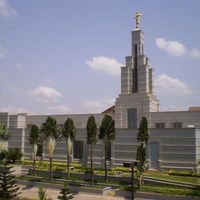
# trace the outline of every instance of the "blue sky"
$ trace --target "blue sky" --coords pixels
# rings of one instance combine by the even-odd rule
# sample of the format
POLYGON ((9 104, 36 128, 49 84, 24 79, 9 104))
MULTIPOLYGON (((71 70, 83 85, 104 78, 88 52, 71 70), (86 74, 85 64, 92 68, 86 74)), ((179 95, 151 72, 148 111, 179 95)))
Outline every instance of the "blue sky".
POLYGON ((154 0, 122 0, 41 0, 0 0, 0 89, 1 93, 0 106, 0 111, 39 113, 43 114, 58 113, 75 113, 100 112, 111 105, 120 92, 120 67, 125 61, 124 57, 131 54, 131 32, 135 26, 134 15, 136 11, 142 12, 141 26, 145 35, 145 54, 150 58, 151 64, 155 71, 155 80, 156 92, 161 104, 161 110, 186 110, 190 106, 200 106, 200 92, 199 85, 200 63, 200 0, 170 0, 166 1, 154 0))

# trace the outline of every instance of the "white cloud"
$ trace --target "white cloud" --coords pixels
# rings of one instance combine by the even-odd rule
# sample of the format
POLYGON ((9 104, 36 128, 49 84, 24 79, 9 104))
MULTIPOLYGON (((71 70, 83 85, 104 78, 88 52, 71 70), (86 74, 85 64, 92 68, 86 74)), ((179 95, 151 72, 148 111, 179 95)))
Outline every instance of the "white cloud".
POLYGON ((2 107, 0 108, 0 112, 7 112, 11 114, 23 113, 34 114, 35 114, 35 112, 29 111, 23 108, 13 106, 9 106, 7 107, 2 107))
POLYGON ((10 5, 9 0, 0 0, 0 16, 5 17, 10 17, 17 16, 17 13, 15 9, 10 5))
POLYGON ((192 51, 191 49, 190 55, 195 58, 200 58, 200 50, 198 49, 193 49, 192 51))
POLYGON ((0 45, 0 59, 4 59, 6 56, 6 50, 2 47, 0 45))
POLYGON ((187 55, 194 58, 200 58, 200 50, 198 49, 193 49, 189 50, 185 45, 177 41, 173 41, 167 40, 163 38, 156 38, 155 41, 158 48, 166 52, 171 55, 176 57, 180 57, 186 55, 187 55))
POLYGON ((120 75, 120 71, 122 64, 119 63, 116 59, 103 56, 98 56, 100 57, 93 57, 92 60, 88 61, 86 61, 86 64, 92 69, 96 71, 101 71, 106 73, 110 75, 120 75))
POLYGON ((71 108, 68 107, 63 105, 59 105, 55 106, 51 106, 47 107, 47 110, 48 114, 53 114, 51 113, 56 114, 66 114, 70 112, 72 112, 71 108))
POLYGON ((157 47, 173 56, 178 57, 185 55, 187 52, 187 48, 181 43, 177 41, 167 41, 166 39, 162 38, 156 38, 155 40, 157 47))
POLYGON ((43 86, 39 86, 41 87, 38 87, 34 89, 31 91, 30 92, 31 96, 35 98, 37 100, 44 102, 53 101, 57 101, 58 98, 62 96, 62 93, 61 93, 55 89, 50 87, 43 86))
POLYGON ((181 96, 188 95, 192 94, 192 91, 188 85, 184 82, 176 78, 171 77, 165 74, 161 74, 163 75, 158 75, 155 80, 156 92, 157 94, 167 96, 172 96, 170 95, 177 96, 181 96))
POLYGON ((16 67, 20 69, 23 68, 23 65, 18 63, 17 65, 16 63, 16 67))
POLYGON ((95 113, 98 112, 96 113, 102 112, 110 107, 114 105, 114 100, 116 99, 104 99, 100 100, 89 100, 82 103, 82 107, 86 109, 87 112, 95 113))

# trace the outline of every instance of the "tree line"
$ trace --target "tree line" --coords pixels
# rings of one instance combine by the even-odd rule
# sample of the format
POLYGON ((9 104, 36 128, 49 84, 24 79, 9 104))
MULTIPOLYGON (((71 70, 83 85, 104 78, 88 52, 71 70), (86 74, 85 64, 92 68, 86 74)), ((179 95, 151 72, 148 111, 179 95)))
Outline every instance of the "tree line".
MULTIPOLYGON (((49 158, 49 175, 50 181, 53 181, 52 162, 54 152, 57 144, 60 138, 65 138, 66 144, 67 166, 67 173, 68 179, 70 174, 70 156, 73 143, 76 137, 77 130, 74 123, 73 119, 69 118, 65 121, 63 128, 58 125, 56 120, 54 117, 48 116, 45 122, 39 127, 36 125, 32 125, 30 132, 29 141, 32 146, 33 150, 33 165, 34 175, 36 175, 36 156, 38 148, 38 145, 45 143, 49 158)), ((89 145, 90 165, 91 181, 91 185, 95 184, 94 183, 94 175, 93 152, 93 148, 97 141, 97 137, 103 141, 104 145, 104 159, 105 179, 107 182, 107 169, 108 151, 110 142, 115 139, 115 122, 110 115, 105 115, 101 123, 99 130, 99 135, 98 132, 97 125, 94 116, 90 116, 87 121, 86 129, 87 131, 87 144, 89 145)))
MULTIPOLYGON (((52 162, 54 152, 57 143, 60 138, 65 138, 66 144, 67 166, 67 174, 69 179, 70 169, 70 157, 72 145, 76 137, 77 130, 74 123, 73 119, 69 118, 65 121, 63 128, 58 125, 56 120, 54 117, 48 116, 45 122, 39 127, 35 125, 32 125, 29 137, 29 141, 32 146, 33 150, 33 165, 34 175, 36 175, 36 156, 39 144, 45 144, 49 157, 50 168, 49 171, 50 180, 53 181, 52 162)), ((105 181, 107 181, 107 167, 108 153, 110 142, 115 139, 115 122, 110 115, 105 115, 102 120, 101 124, 99 128, 99 134, 94 116, 90 116, 87 121, 86 129, 87 131, 87 144, 89 145, 90 165, 91 181, 91 185, 95 184, 94 183, 94 177, 93 154, 93 148, 97 141, 97 137, 103 141, 104 147, 104 161, 105 181)), ((139 175, 140 185, 142 184, 143 176, 143 172, 148 168, 147 161, 147 149, 149 138, 149 131, 147 117, 143 117, 140 122, 137 135, 137 140, 140 144, 137 149, 136 159, 137 161, 137 171, 139 175)), ((5 149, 4 143, 8 140, 9 136, 9 132, 5 124, 0 124, 0 154, 4 155, 5 149)))

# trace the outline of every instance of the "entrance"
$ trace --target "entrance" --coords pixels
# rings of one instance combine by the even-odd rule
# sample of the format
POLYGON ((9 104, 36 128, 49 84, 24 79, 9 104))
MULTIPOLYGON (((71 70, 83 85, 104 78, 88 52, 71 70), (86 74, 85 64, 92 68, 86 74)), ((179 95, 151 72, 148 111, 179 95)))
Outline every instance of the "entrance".
POLYGON ((150 142, 150 169, 156 169, 157 171, 158 167, 159 153, 159 143, 157 142, 150 142))

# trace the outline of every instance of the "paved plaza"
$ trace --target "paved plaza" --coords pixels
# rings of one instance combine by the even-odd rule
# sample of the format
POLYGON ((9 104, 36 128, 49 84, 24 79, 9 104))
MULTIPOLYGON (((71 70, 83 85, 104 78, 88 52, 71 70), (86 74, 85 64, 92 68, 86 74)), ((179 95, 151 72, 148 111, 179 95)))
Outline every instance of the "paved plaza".
MULTIPOLYGON (((137 193, 137 198, 134 199, 137 200, 196 200, 196 198, 194 197, 173 196, 162 195, 145 193, 137 193)), ((81 193, 77 194, 74 194, 74 200, 113 200, 128 200, 127 198, 121 197, 103 196, 91 194, 81 193)), ((38 187, 34 187, 20 186, 21 188, 21 192, 20 197, 36 198, 37 200, 38 196, 38 187)), ((52 200, 57 200, 57 196, 59 195, 60 190, 54 189, 46 189, 47 196, 52 200)))
MULTIPOLYGON (((122 200, 125 198, 115 197, 104 196, 96 195, 92 195, 81 193, 82 194, 78 193, 80 194, 75 194, 73 199, 76 200, 80 199, 83 200, 115 200, 122 200)), ((36 187, 31 187, 21 186, 21 192, 20 197, 39 198, 38 197, 38 188, 36 187)), ((57 196, 58 196, 60 191, 55 189, 47 189, 46 191, 48 198, 51 198, 53 200, 57 200, 57 196)))

